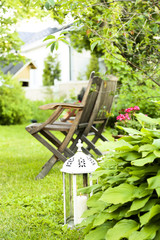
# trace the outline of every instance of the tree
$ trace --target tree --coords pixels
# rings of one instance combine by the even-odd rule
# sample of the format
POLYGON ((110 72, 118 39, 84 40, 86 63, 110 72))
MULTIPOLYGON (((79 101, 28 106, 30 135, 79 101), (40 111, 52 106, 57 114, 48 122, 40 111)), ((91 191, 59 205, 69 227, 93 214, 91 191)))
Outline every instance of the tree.
POLYGON ((18 34, 15 29, 15 24, 20 20, 24 18, 28 18, 32 16, 41 17, 45 15, 45 12, 42 8, 41 10, 42 4, 40 0, 33 1, 27 0, 21 1, 23 0, 10 1, 12 0, 2 0, 0 3, 1 14, 0 15, 0 31, 1 35, 0 48, 0 62, 4 64, 4 65, 9 63, 11 61, 18 61, 24 59, 20 56, 19 52, 22 42, 20 39, 18 34))
MULTIPOLYGON (((82 1, 78 0, 57 0, 56 2, 48 0, 48 3, 53 13, 55 19, 61 23, 65 22, 66 16, 70 14, 73 19, 73 32, 70 30, 71 39, 74 46, 81 50, 83 47, 87 49, 89 48, 99 55, 103 55, 106 60, 106 66, 108 59, 116 59, 122 68, 127 65, 130 67, 130 71, 139 72, 144 76, 144 75, 160 86, 160 83, 158 82, 160 53, 159 49, 160 31, 160 10, 159 1, 155 0, 149 0, 145 1, 139 0, 130 1, 124 0, 123 1, 117 0, 86 0, 82 1)), ((113 65, 110 70, 114 73, 116 70, 113 65)))
POLYGON ((54 58, 52 55, 49 55, 46 59, 44 63, 45 66, 43 72, 43 85, 46 86, 50 86, 54 85, 55 78, 56 79, 59 81, 60 81, 61 72, 60 65, 59 61, 57 60, 57 56, 56 54, 54 58))

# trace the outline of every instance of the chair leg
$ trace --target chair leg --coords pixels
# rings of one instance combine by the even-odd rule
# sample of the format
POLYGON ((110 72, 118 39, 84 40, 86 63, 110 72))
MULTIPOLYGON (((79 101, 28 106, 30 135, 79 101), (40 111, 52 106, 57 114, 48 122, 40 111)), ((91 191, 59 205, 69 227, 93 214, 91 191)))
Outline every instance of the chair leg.
POLYGON ((88 139, 87 138, 87 137, 83 135, 81 139, 83 139, 81 140, 87 144, 87 146, 86 150, 88 150, 88 151, 92 149, 96 154, 101 156, 102 154, 102 152, 97 149, 99 148, 96 148, 95 144, 91 143, 93 142, 88 139))
POLYGON ((57 161, 58 160, 56 156, 55 158, 54 154, 48 161, 49 162, 46 162, 41 171, 36 177, 35 179, 38 180, 39 179, 43 179, 48 173, 52 168, 53 166, 57 161))

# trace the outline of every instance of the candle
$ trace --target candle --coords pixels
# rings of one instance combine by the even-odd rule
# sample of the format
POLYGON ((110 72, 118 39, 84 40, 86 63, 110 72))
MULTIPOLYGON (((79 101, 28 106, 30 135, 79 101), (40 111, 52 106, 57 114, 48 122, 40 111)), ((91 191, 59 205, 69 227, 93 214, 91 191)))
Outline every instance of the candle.
POLYGON ((81 195, 82 196, 78 196, 76 197, 77 207, 76 212, 77 210, 76 219, 76 224, 78 224, 82 222, 83 218, 81 218, 81 217, 85 210, 86 212, 87 208, 87 196, 81 195))

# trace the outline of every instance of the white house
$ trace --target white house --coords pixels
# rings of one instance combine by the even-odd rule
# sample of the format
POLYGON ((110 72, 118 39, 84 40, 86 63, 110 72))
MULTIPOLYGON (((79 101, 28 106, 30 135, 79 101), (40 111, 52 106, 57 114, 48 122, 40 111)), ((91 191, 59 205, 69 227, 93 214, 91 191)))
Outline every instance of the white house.
MULTIPOLYGON (((35 64, 36 69, 30 69, 30 77, 29 84, 25 87, 26 95, 29 98, 34 100, 37 99, 43 99, 46 94, 46 87, 43 87, 43 82, 42 78, 44 66, 44 60, 51 52, 49 47, 47 48, 46 46, 49 41, 43 41, 47 36, 53 34, 56 36, 60 34, 60 29, 56 28, 47 28, 37 32, 19 32, 21 39, 25 42, 21 49, 21 53, 35 64)), ((59 42, 59 46, 58 51, 54 50, 53 55, 58 54, 58 61, 60 62, 61 74, 61 82, 57 82, 53 88, 52 86, 53 92, 62 95, 69 95, 69 89, 75 88, 75 81, 76 83, 76 89, 75 95, 79 92, 82 87, 87 85, 86 81, 76 81, 80 73, 84 73, 89 62, 90 58, 90 52, 85 50, 81 53, 79 53, 68 45, 63 42, 59 42)))
MULTIPOLYGON (((27 58, 26 64, 22 63, 18 63, 17 65, 10 64, 1 70, 6 74, 9 72, 20 81, 22 82, 22 85, 26 93, 26 97, 32 100, 39 100, 47 98, 51 94, 58 97, 66 95, 68 98, 72 89, 76 95, 80 92, 81 88, 87 85, 87 79, 83 79, 83 81, 78 81, 78 76, 84 74, 86 70, 90 60, 90 51, 83 50, 81 54, 68 45, 63 42, 59 42, 59 48, 52 53, 51 52, 49 47, 46 47, 49 41, 44 41, 45 38, 50 35, 55 35, 56 38, 62 32, 62 27, 58 26, 55 27, 45 27, 50 25, 44 21, 40 23, 33 22, 33 28, 32 25, 32 20, 28 29, 24 21, 22 24, 22 28, 18 30, 20 37, 24 43, 21 48, 21 54, 27 58), (57 55, 60 63, 61 73, 61 81, 57 81, 54 86, 50 87, 50 90, 46 87, 43 86, 43 76, 44 62, 49 54, 57 55), (41 24, 43 25, 43 29, 38 29, 41 24)), ((53 19, 52 21, 52 26, 53 26, 53 19)), ((101 63, 100 66, 104 66, 101 63)))

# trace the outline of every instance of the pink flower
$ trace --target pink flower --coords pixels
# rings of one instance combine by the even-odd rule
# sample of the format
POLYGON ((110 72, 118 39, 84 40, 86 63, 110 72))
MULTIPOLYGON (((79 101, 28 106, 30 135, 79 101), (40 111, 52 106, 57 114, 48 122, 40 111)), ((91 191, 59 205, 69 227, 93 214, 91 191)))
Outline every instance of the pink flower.
POLYGON ((127 120, 131 120, 131 117, 130 119, 128 112, 127 114, 126 112, 125 117, 127 120))
POLYGON ((130 112, 133 110, 133 107, 125 109, 125 112, 129 113, 130 112))
POLYGON ((140 110, 141 109, 137 106, 133 106, 135 107, 132 109, 136 110, 140 110))
POLYGON ((119 116, 118 115, 116 119, 121 121, 124 120, 125 120, 125 115, 121 114, 119 116))

